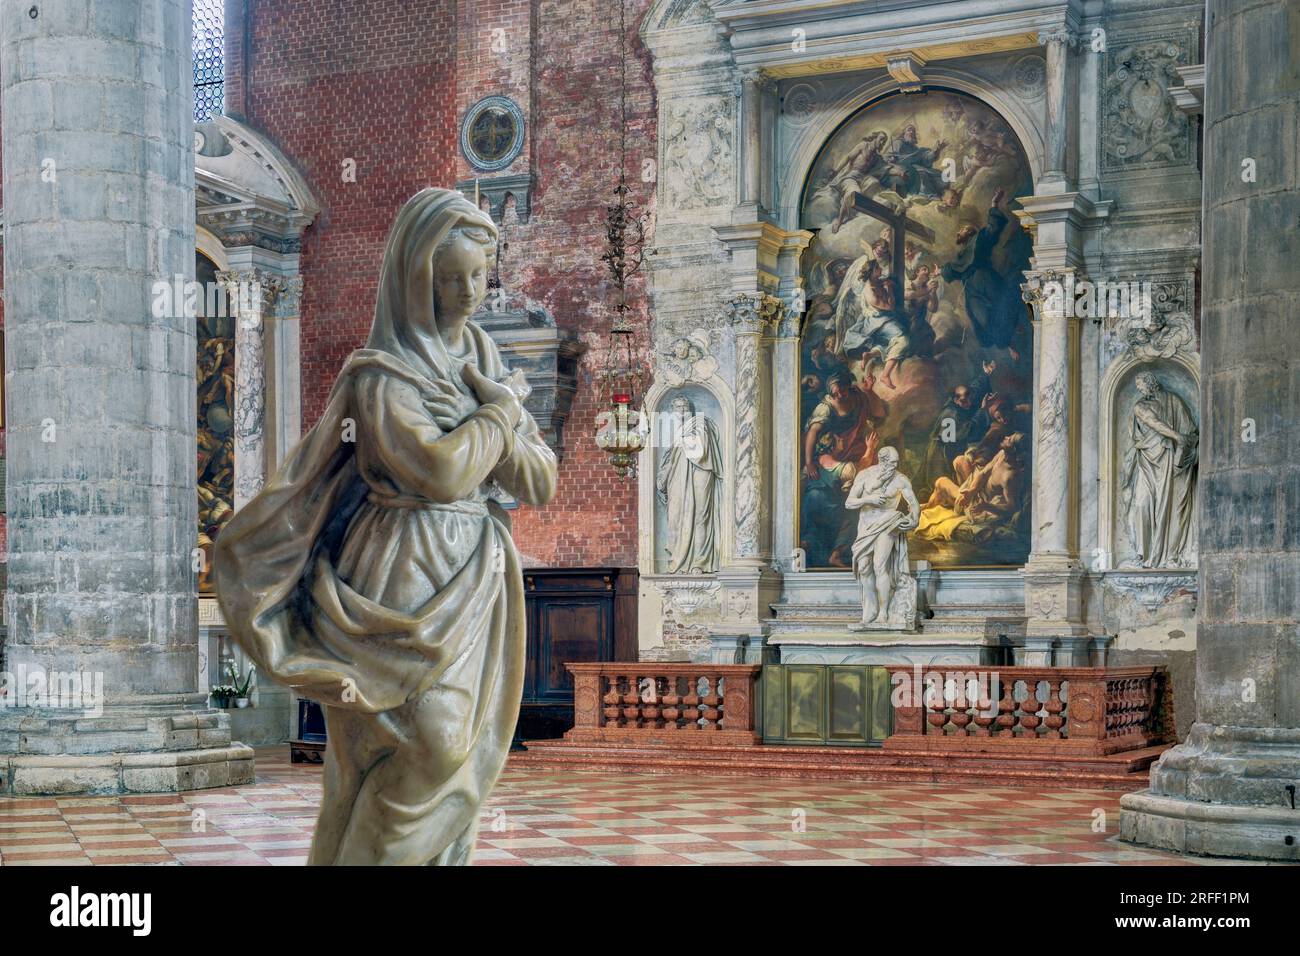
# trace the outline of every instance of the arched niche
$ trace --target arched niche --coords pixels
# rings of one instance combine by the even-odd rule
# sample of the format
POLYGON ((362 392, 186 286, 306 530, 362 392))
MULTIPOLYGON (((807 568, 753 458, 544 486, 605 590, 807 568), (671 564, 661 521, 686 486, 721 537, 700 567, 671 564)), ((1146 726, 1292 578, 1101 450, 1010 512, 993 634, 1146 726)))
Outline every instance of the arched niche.
MULTIPOLYGON (((1127 525, 1128 518, 1121 473, 1127 453, 1132 444, 1130 426, 1134 406, 1138 400, 1136 378, 1143 371, 1154 373, 1162 387, 1182 400, 1199 431, 1201 426, 1199 367, 1194 356, 1183 351, 1167 358, 1148 358, 1130 353, 1119 358, 1111 364, 1101 381, 1101 415, 1099 441, 1098 555, 1107 569, 1134 569, 1132 544, 1127 525)), ((1189 551, 1194 560, 1195 525, 1189 551)), ((1186 571, 1193 564, 1180 567, 1186 571)))
POLYGON ((734 405, 727 385, 716 374, 701 381, 687 381, 671 387, 657 382, 646 396, 645 407, 649 416, 647 442, 640 455, 638 467, 639 568, 642 575, 668 575, 665 549, 667 538, 667 508, 658 495, 657 482, 658 472, 666 454, 671 451, 671 435, 666 425, 674 400, 680 396, 690 398, 697 413, 710 416, 717 429, 723 463, 718 522, 718 569, 726 567, 734 553, 734 519, 735 443, 734 405))

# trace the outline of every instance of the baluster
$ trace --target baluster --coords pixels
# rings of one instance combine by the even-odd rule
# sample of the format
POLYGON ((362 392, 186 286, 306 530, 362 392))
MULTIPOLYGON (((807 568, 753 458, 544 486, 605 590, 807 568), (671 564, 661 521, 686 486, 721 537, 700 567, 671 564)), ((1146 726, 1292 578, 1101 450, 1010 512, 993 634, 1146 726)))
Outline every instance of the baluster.
POLYGON ((953 736, 968 736, 966 728, 971 719, 968 710, 970 706, 966 696, 967 689, 964 680, 953 680, 954 686, 955 698, 952 704, 953 710, 951 717, 951 723, 953 727, 953 736))
POLYGON ((662 713, 664 720, 664 729, 677 730, 680 726, 678 721, 681 716, 680 704, 681 698, 677 693, 677 684, 678 678, 674 675, 663 677, 665 690, 662 699, 662 713))
POLYGON ((1048 677, 1047 681, 1048 685, 1048 700, 1045 705, 1047 715, 1044 722, 1046 727, 1045 738, 1058 739, 1062 737, 1061 731, 1064 721, 1062 714, 1064 707, 1060 697, 1061 679, 1048 677))
POLYGON ((640 689, 638 675, 634 672, 626 676, 626 689, 622 696, 624 726, 631 728, 638 728, 642 726, 640 718, 640 689))
POLYGON ((970 732, 972 736, 981 737, 990 737, 990 728, 996 719, 991 696, 991 688, 988 681, 987 672, 981 671, 977 682, 975 706, 976 710, 973 718, 974 726, 970 732))
POLYGON ((682 699, 683 713, 686 723, 683 729, 692 730, 699 730, 698 722, 700 715, 699 702, 700 704, 698 681, 696 677, 688 675, 685 679, 687 684, 687 693, 682 699))
POLYGON ((1002 693, 998 706, 999 712, 997 719, 998 730, 996 735, 1000 737, 1014 737, 1016 720, 1015 713, 1017 706, 1014 694, 1017 680, 1013 677, 1007 680, 1000 680, 1002 693))
POLYGON ((1121 720, 1119 694, 1119 680, 1107 680, 1106 685, 1106 736, 1111 737, 1119 735, 1119 724, 1121 720))
MULTIPOLYGON (((945 687, 941 684, 932 687, 930 674, 925 674, 923 680, 927 717, 927 721, 934 729, 933 733, 941 735, 945 734, 945 726, 948 722, 947 705, 945 698, 945 687)), ((934 676, 943 677, 939 674, 934 676)))
POLYGON ((607 683, 607 689, 602 699, 605 705, 603 709, 606 725, 617 727, 621 726, 620 715, 621 711, 619 705, 620 697, 619 682, 620 678, 616 675, 601 678, 607 683))
POLYGON ((1038 677, 1027 677, 1025 681, 1026 691, 1026 697, 1021 704, 1020 726, 1024 732, 1022 736, 1033 738, 1037 738, 1037 729, 1041 722, 1038 713, 1041 709, 1041 702, 1037 699, 1038 677))
POLYGON ((646 726, 657 730, 662 727, 659 691, 659 678, 655 676, 650 676, 638 679, 638 686, 641 691, 641 713, 646 726), (645 687, 641 686, 643 681, 647 683, 645 687))
POLYGON ((708 674, 703 676, 708 684, 708 692, 702 699, 702 715, 704 719, 704 731, 718 731, 719 723, 721 697, 719 693, 718 678, 716 674, 708 674))

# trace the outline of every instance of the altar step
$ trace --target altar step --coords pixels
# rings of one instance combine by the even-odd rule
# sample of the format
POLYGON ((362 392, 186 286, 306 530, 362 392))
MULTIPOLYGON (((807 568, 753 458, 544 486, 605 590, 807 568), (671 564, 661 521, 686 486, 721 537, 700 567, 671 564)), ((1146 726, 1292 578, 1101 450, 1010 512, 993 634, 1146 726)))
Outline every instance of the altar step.
POLYGON ((1168 746, 1160 746, 1103 756, 954 752, 937 753, 923 750, 810 746, 693 746, 686 748, 577 743, 561 740, 527 741, 527 751, 510 753, 511 767, 549 770, 758 777, 952 785, 984 785, 1044 788, 1070 787, 1131 791, 1147 787, 1149 767, 1168 746))

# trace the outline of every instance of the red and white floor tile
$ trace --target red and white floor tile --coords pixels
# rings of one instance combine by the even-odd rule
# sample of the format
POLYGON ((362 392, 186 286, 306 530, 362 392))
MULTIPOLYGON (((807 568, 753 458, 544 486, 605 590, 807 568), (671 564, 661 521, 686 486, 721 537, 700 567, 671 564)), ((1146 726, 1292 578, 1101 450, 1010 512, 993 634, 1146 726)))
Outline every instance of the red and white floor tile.
MULTIPOLYGON (((1118 792, 1072 789, 1045 791, 1008 788, 561 772, 508 767, 485 810, 475 865, 1004 865, 1027 864, 1137 865, 1229 862, 1191 859, 1118 843, 1118 792)), ((175 795, 0 799, 0 865, 80 864, 304 865, 320 796, 320 767, 289 764, 286 748, 259 751, 256 784, 175 795)))

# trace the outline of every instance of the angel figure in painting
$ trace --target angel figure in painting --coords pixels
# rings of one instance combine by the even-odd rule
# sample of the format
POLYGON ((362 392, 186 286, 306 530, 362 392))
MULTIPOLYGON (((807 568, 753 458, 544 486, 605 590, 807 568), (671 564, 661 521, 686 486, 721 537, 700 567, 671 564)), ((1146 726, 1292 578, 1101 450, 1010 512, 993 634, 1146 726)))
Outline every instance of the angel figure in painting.
POLYGON ((501 490, 528 505, 543 506, 555 491, 556 461, 519 399, 525 390, 517 373, 508 376, 493 340, 468 317, 483 303, 497 229, 486 215, 455 191, 425 188, 402 207, 387 239, 370 339, 345 362, 320 421, 291 452, 260 494, 235 514, 217 541, 214 574, 219 600, 232 634, 263 673, 324 706, 329 737, 322 802, 309 859, 310 864, 466 864, 475 840, 481 806, 504 766, 519 710, 526 658, 522 577, 501 490))

